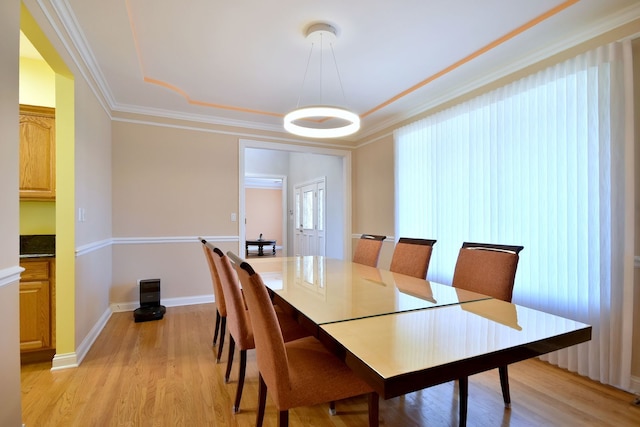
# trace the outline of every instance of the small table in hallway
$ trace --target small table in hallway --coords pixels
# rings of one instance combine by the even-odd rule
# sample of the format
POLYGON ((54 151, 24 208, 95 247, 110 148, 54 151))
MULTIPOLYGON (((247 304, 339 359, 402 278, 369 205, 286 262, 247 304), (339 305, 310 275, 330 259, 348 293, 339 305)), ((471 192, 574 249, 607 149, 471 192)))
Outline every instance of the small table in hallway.
POLYGON ((249 246, 258 246, 258 256, 264 256, 264 249, 263 251, 264 246, 272 246, 272 254, 275 255, 276 253, 276 240, 257 239, 259 240, 246 240, 246 255, 248 258, 249 252, 249 246))

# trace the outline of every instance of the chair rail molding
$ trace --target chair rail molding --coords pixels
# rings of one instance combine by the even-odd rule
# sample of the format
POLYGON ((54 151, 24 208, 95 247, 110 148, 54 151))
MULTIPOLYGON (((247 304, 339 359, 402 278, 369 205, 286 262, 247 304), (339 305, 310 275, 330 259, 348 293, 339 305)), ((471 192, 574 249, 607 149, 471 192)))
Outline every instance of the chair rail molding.
POLYGON ((167 236, 168 237, 114 237, 112 240, 114 245, 131 244, 155 244, 178 243, 193 243, 200 242, 199 237, 206 239, 207 241, 226 242, 239 242, 239 236, 167 236))
POLYGON ((0 287, 14 283, 18 283, 20 279, 20 275, 25 269, 19 266, 18 266, 15 266, 3 269, 0 269, 0 287))

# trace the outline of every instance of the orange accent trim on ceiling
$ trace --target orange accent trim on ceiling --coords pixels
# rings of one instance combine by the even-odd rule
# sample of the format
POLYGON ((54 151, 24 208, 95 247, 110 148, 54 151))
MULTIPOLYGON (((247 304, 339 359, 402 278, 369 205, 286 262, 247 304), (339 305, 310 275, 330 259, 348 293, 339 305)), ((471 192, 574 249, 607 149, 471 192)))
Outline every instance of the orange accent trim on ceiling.
MULTIPOLYGON (((531 28, 552 17, 580 1, 581 0, 567 0, 517 28, 431 76, 380 104, 361 115, 362 118, 366 117, 432 82, 491 50, 521 34, 531 28)), ((134 23, 133 16, 130 6, 130 0, 125 0, 127 12, 135 45, 135 48, 144 82, 158 85, 175 92, 179 94, 185 98, 189 104, 221 109, 279 117, 284 117, 285 114, 225 105, 192 99, 186 92, 176 86, 166 82, 146 76, 134 23)))
POLYGON ((553 8, 521 26, 476 51, 446 68, 402 92, 361 115, 361 119, 381 109, 403 97, 421 88, 431 82, 447 74, 496 47, 504 43, 549 18, 555 15, 580 1, 581 0, 568 0, 563 3, 553 8))
POLYGON ((132 34, 134 42, 137 58, 142 76, 145 78, 144 66, 142 62, 142 56, 139 45, 138 40, 137 33, 136 31, 130 4, 130 0, 125 0, 126 8, 132 34))
POLYGON ((280 117, 284 117, 283 114, 251 109, 240 107, 229 106, 191 99, 189 95, 181 89, 169 83, 148 77, 144 77, 145 82, 157 85, 176 92, 185 98, 189 104, 222 109, 251 113, 280 117))

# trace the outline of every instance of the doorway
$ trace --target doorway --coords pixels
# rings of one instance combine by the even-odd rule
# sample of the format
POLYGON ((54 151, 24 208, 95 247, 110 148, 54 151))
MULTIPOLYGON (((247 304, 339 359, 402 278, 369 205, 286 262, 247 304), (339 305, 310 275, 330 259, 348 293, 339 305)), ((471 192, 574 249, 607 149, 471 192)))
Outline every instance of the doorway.
MULTIPOLYGON (((303 183, 312 182, 319 177, 326 177, 324 192, 326 198, 323 206, 324 232, 323 236, 325 256, 343 260, 351 251, 351 151, 332 148, 316 147, 240 139, 239 146, 239 218, 245 219, 245 182, 247 175, 276 174, 286 176, 289 183, 283 191, 287 193, 288 204, 283 219, 286 223, 287 241, 282 243, 288 248, 287 254, 291 256, 294 246, 295 225, 294 216, 294 183, 303 183)), ((238 224, 239 237, 238 252, 244 253, 244 243, 246 239, 246 227, 243 219, 238 224)))
MULTIPOLYGON (((52 370, 77 365, 75 336, 76 332, 75 317, 76 280, 75 209, 75 86, 73 73, 67 68, 55 49, 48 41, 36 22, 23 5, 20 27, 27 39, 33 43, 34 48, 54 74, 53 81, 48 83, 53 89, 55 104, 56 118, 55 137, 56 141, 55 156, 56 171, 65 170, 65 173, 56 173, 55 229, 55 296, 52 300, 55 307, 55 341, 56 353, 52 362, 52 370)), ((23 99, 26 79, 20 75, 20 103, 34 105, 43 105, 37 100, 23 99)), ((39 84, 31 87, 41 88, 39 84)))

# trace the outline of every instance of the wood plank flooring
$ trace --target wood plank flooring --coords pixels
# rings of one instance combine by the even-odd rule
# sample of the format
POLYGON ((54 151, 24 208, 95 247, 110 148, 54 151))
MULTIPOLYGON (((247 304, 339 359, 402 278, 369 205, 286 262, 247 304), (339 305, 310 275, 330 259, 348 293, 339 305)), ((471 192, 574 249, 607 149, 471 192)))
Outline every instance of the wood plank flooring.
MULTIPOLYGON (((215 364, 215 349, 211 346, 215 310, 212 303, 182 307, 168 308, 164 320, 134 324, 132 313, 114 313, 79 368, 50 372, 50 364, 25 365, 22 369, 22 395, 23 419, 26 427, 93 426, 254 426, 257 403, 257 371, 254 352, 249 350, 246 378, 240 413, 234 415, 231 409, 236 387, 238 356, 235 361, 230 384, 224 382, 227 343, 221 363, 215 364)), ((538 360, 531 360, 510 365, 512 408, 504 410, 497 370, 469 377, 468 426, 640 426, 640 407, 633 405, 634 396, 559 369, 538 360)), ((380 402, 380 425, 385 426, 458 426, 457 383, 451 382, 400 397, 380 402)), ((290 426, 367 426, 367 405, 365 397, 337 402, 337 416, 330 416, 326 405, 290 410, 290 426)), ((264 426, 268 427, 277 425, 277 413, 268 397, 264 426)))

